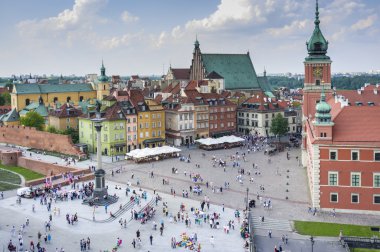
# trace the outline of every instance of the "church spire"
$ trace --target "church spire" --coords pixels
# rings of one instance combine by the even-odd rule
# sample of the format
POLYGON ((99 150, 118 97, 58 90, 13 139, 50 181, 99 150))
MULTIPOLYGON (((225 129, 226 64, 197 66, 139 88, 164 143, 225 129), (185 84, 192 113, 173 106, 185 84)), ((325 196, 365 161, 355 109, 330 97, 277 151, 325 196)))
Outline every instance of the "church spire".
POLYGON ((198 40, 197 37, 197 33, 196 35, 196 39, 194 44, 195 48, 199 48, 199 44, 200 45, 198 40))
POLYGON ((106 68, 105 70, 103 59, 102 60, 102 65, 100 69, 101 73, 101 74, 98 79, 98 80, 102 82, 106 82, 108 81, 108 77, 106 75, 106 68))

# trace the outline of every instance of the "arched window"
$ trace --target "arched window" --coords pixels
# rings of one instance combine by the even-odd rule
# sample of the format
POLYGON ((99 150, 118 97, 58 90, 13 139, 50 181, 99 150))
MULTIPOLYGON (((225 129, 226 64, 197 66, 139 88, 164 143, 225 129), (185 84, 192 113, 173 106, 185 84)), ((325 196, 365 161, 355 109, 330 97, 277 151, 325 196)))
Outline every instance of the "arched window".
POLYGON ((25 104, 27 107, 30 103, 30 99, 28 98, 26 99, 25 100, 25 104))
POLYGON ((106 90, 106 85, 103 85, 104 90, 106 90))
POLYGON ((68 102, 70 102, 71 98, 69 95, 66 100, 68 102))
POLYGON ((54 97, 53 101, 55 104, 58 100, 58 97, 54 97))
POLYGON ((83 96, 80 96, 79 101, 82 102, 84 98, 83 96))

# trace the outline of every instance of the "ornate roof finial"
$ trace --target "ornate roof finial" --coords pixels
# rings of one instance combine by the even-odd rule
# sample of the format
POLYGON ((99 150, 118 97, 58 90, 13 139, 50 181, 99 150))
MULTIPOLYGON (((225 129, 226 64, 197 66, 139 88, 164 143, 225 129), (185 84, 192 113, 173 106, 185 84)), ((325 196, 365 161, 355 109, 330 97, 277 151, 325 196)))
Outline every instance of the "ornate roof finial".
POLYGON ((315 16, 315 20, 314 22, 316 26, 319 26, 320 21, 319 18, 319 11, 318 0, 316 0, 316 9, 315 16))
POLYGON ((197 33, 196 35, 196 40, 194 44, 196 48, 199 48, 199 42, 197 38, 197 33))
POLYGON ((264 65, 264 77, 266 77, 266 69, 264 65))

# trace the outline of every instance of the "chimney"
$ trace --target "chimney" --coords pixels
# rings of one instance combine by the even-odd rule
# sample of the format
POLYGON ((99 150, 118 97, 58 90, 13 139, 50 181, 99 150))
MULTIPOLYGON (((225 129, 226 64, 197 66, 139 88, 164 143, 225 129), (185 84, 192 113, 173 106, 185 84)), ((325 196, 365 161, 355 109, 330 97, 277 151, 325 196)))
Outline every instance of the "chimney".
POLYGON ((357 91, 360 96, 362 90, 360 89, 357 90, 357 91))
POLYGON ((376 96, 378 93, 378 89, 376 88, 375 87, 373 91, 376 96))

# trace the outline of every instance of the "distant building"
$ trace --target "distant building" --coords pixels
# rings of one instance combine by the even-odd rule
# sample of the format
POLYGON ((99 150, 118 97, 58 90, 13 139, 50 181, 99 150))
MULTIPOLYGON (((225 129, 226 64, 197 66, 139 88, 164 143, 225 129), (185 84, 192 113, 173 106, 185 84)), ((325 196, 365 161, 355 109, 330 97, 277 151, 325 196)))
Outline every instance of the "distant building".
POLYGON ((242 102, 237 109, 238 126, 238 132, 242 134, 257 134, 265 137, 274 135, 270 130, 272 121, 278 113, 288 120, 288 133, 301 133, 301 113, 297 113, 297 110, 291 107, 289 101, 277 100, 274 98, 267 97, 263 92, 260 93, 256 93, 251 97, 242 102))
POLYGON ((79 121, 78 117, 81 116, 82 112, 69 103, 65 103, 65 104, 58 108, 50 110, 48 117, 49 125, 57 129, 62 131, 66 130, 70 128, 77 130, 78 130, 78 121, 79 121))

